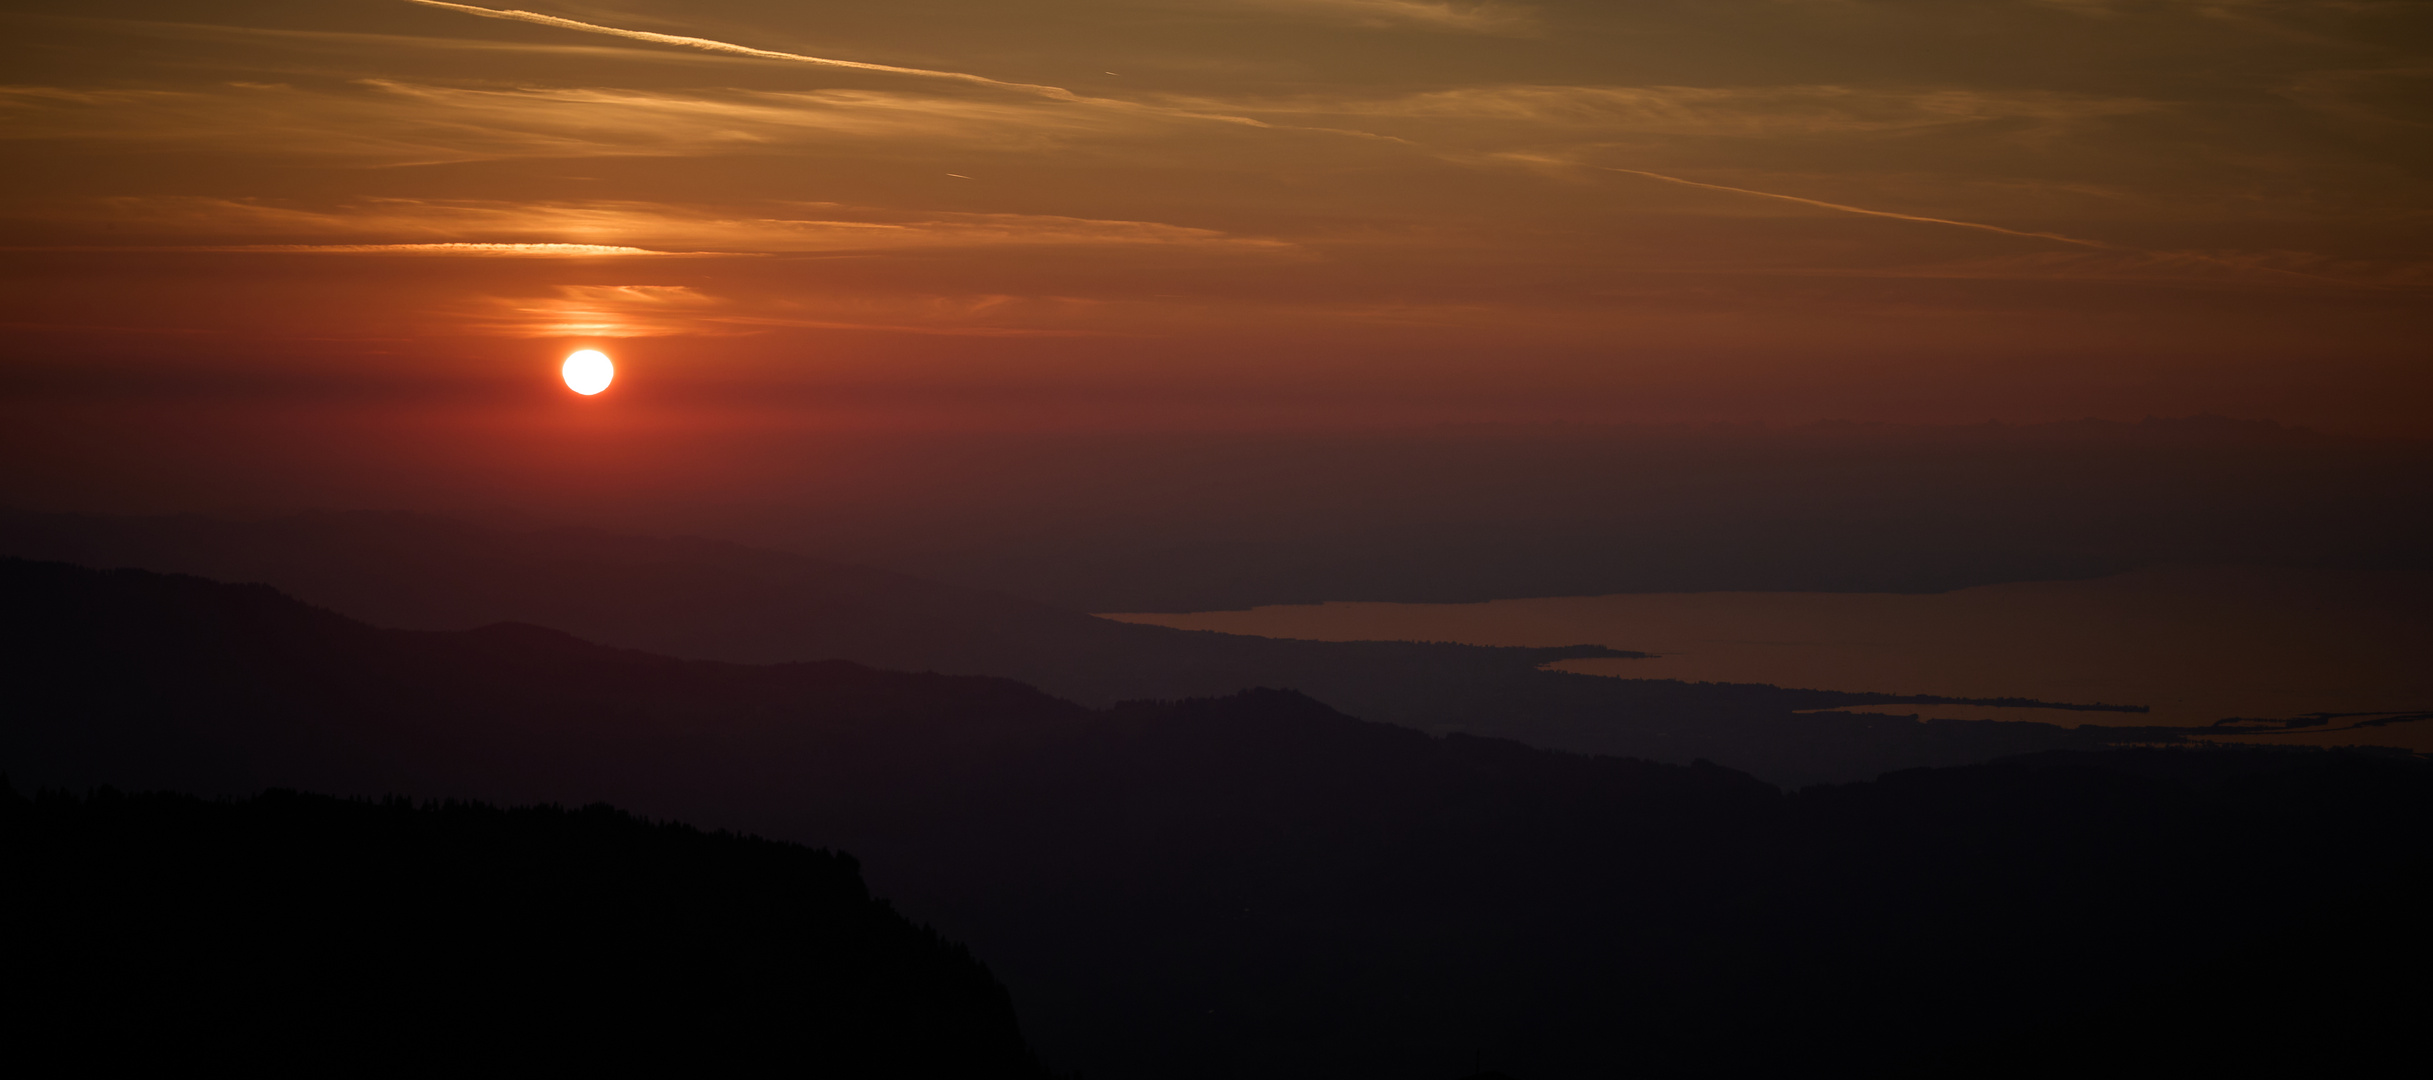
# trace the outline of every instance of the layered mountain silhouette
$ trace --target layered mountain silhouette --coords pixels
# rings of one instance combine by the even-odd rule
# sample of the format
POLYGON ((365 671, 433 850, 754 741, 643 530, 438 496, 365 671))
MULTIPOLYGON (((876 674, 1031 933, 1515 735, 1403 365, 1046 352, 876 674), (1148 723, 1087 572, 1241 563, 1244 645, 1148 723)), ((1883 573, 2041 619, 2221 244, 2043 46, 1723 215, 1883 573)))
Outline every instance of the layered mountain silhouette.
MULTIPOLYGON (((378 629, 255 587, 150 573, 0 561, 0 668, 7 694, 0 763, 24 788, 113 785, 231 795, 289 786, 347 795, 594 803, 855 853, 878 892, 973 949, 1010 987, 1026 1031, 1052 1066, 1108 1077, 1417 1077, 1490 1069, 1537 1079, 1618 1075, 1870 1075, 2072 1022, 2264 946, 2294 925, 2345 917, 2351 902, 2433 856, 2433 775, 2413 757, 2285 751, 2067 751, 1786 793, 1734 770, 1562 753, 1351 719, 1303 695, 1279 691, 1091 710, 1005 679, 893 673, 841 662, 746 665, 651 656, 520 624, 449 633, 378 629)), ((2422 987, 2376 977, 2380 933, 2344 938, 2318 994, 2419 994, 2422 987)))
POLYGON ((0 786, 0 835, 12 881, 0 900, 13 934, 5 999, 13 1059, 96 1073, 234 1071, 255 1075, 609 1074, 1038 1077, 1005 991, 968 953, 869 897, 852 859, 829 852, 639 820, 613 810, 349 801, 280 791, 237 802, 103 790, 88 798, 52 792, 32 801, 0 786))
POLYGON ((2118 997, 2086 1002, 2049 1024, 2021 1028, 1947 1049, 1912 1063, 1897 1074, 1906 1077, 2034 1078, 2073 1075, 2374 1076, 2410 1054, 2406 1042, 2433 1000, 2421 974, 2433 963, 2433 942, 2414 929, 2433 894, 2433 863, 2420 863, 2319 917, 2280 920, 2257 928, 2253 943, 2118 997))
POLYGON ((0 514, 0 553, 101 567, 137 567, 267 584, 377 626, 456 631, 505 621, 556 627, 597 642, 684 657, 755 663, 842 659, 889 669, 1009 677, 1085 705, 1230 694, 1251 687, 1293 688, 1351 715, 1442 733, 1456 731, 1517 739, 1538 746, 1684 763, 1705 757, 1780 783, 1864 779, 1894 768, 1976 762, 2019 752, 2182 740, 2179 730, 2069 729, 2033 722, 1915 721, 1902 715, 1801 714, 1801 710, 1947 700, 1912 696, 1606 678, 1540 670, 1555 659, 1632 655, 1597 646, 1528 649, 1421 643, 1294 641, 1124 624, 1008 596, 711 540, 642 538, 578 529, 512 531, 413 515, 340 513, 239 521, 199 517, 129 518, 0 514))

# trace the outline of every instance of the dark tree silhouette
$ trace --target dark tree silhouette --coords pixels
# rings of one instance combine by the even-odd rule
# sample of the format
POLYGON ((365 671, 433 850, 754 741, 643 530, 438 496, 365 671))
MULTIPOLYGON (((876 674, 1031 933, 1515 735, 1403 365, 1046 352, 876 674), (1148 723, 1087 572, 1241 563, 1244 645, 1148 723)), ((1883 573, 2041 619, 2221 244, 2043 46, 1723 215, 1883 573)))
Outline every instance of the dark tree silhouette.
POLYGON ((786 844, 643 821, 601 805, 579 809, 351 801, 280 791, 237 802, 101 790, 87 799, 49 792, 31 801, 0 787, 0 846, 9 867, 9 1054, 79 1072, 219 1070, 300 1074, 615 1073, 1036 1077, 1004 990, 968 952, 871 899, 851 857, 786 844))

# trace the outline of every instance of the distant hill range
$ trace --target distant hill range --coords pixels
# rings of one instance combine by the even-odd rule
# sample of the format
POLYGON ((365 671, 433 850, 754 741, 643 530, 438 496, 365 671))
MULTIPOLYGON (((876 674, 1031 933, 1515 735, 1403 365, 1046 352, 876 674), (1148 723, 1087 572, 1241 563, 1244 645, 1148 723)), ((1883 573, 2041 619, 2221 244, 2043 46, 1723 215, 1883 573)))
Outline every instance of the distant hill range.
POLYGON ((2182 730, 2073 729, 2031 722, 1914 721, 1904 716, 1801 714, 1800 710, 1954 700, 1943 698, 1597 677, 1539 670, 1554 659, 1634 655, 1601 647, 1503 648, 1427 643, 1289 641, 1120 623, 1000 594, 706 539, 633 537, 583 529, 505 530, 410 514, 328 513, 242 521, 204 517, 120 517, 0 513, 0 555, 195 574, 222 580, 262 583, 377 626, 456 631, 506 621, 548 626, 611 645, 683 657, 753 663, 842 659, 885 669, 1009 677, 1092 707, 1128 700, 1218 696, 1258 687, 1295 689, 1349 714, 1439 733, 1458 731, 1518 739, 1531 745, 1683 763, 1705 757, 1782 784, 1861 779, 1895 768, 1971 763, 2018 752, 2183 740, 2182 730))
MULTIPOLYGON (((2297 751, 2155 750, 2047 754, 1788 793, 1727 768, 1580 756, 1356 720, 1281 690, 1094 711, 1004 679, 885 672, 846 662, 740 665, 619 650, 525 624, 444 633, 374 628, 251 584, 0 560, 0 765, 21 789, 97 784, 244 796, 265 787, 618 807, 856 853, 876 891, 973 949, 1010 987, 1025 1028, 1051 1066, 1097 1077, 1403 1078, 1492 1069, 1517 1077, 1871 1075, 2002 1046, 2240 959, 2284 935, 2352 917, 2352 902, 2433 859, 2433 771, 2415 758, 2297 751)), ((2302 978, 2259 1011, 2321 1018, 2362 998, 2420 1007, 2421 934, 2396 917, 2299 951, 2302 978)), ((2233 1044, 2268 1024, 2213 1024, 2211 1037, 2233 1044)), ((2355 1032, 2353 1045, 2398 1045, 2404 1032, 2355 1032)), ((2166 1048, 2186 1030, 2153 1025, 2136 1034, 2166 1048)))

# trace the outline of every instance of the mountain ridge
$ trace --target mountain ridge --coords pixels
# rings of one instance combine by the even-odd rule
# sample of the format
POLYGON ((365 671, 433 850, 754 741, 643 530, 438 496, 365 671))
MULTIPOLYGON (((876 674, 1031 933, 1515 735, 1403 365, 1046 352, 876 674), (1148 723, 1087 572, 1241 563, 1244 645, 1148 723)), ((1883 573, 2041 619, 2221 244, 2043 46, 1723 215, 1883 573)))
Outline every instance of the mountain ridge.
POLYGON ((1984 760, 2004 754, 2141 739, 2180 740, 2181 732, 2090 732, 2018 722, 1932 723, 1804 710, 1926 701, 1914 695, 1620 679, 1540 670, 1555 659, 1631 656, 1599 645, 1541 649, 1393 642, 1305 642, 1133 625, 882 571, 706 540, 637 538, 585 529, 514 533, 424 516, 350 513, 237 522, 199 517, 142 519, 0 513, 0 553, 270 582, 311 602, 375 624, 440 631, 510 621, 549 626, 613 646, 735 663, 846 659, 882 668, 1011 678, 1094 708, 1125 700, 1219 696, 1258 686, 1295 688, 1350 714, 1435 732, 1465 731, 1559 749, 1685 762, 1704 757, 1790 784, 1869 777, 1892 768, 1984 760))

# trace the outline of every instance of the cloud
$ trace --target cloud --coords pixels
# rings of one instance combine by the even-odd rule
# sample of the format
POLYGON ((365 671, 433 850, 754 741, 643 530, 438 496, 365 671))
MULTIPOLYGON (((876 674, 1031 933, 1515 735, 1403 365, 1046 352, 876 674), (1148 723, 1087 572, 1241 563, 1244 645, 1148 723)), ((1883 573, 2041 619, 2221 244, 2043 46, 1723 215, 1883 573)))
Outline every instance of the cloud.
MULTIPOLYGON (((1651 171, 1544 159, 1534 163, 1583 168, 1644 178, 1672 185, 1815 208, 1840 214, 1933 225, 2062 244, 2106 254, 2114 259, 2105 266, 2135 265, 2135 275, 2115 274, 2119 279, 2156 280, 2171 278, 2194 284, 2206 280, 2264 281, 2370 291, 2421 288, 2426 282, 2421 261, 2398 265, 2352 262, 2344 265, 2290 253, 2273 253, 2165 250, 2041 231, 2024 230, 1990 224, 1857 206, 1783 193, 1699 181, 1651 171)), ((1990 268, 2029 265, 1991 256, 1971 265, 1990 268)), ((2047 258, 2039 265, 2046 267, 2084 267, 2086 262, 2047 258)), ((1895 275, 1930 277, 1979 276, 1937 272, 1895 275)), ((2040 272, 2018 276, 2067 277, 2068 273, 2040 272)), ((2001 276, 1991 269, 1980 276, 2001 276)), ((1508 155, 1517 160, 1529 160, 1521 155, 1508 155)))
POLYGON ((734 256, 729 252, 670 252, 630 246, 560 243, 443 242, 439 243, 369 244, 273 244, 188 248, 183 250, 302 254, 449 256, 461 257, 511 257, 580 258, 642 256, 665 257, 695 257, 734 256))
POLYGON ((2422 104, 2433 96, 2433 65, 2395 68, 2315 71, 2301 74, 2280 92, 2286 98, 2372 137, 2421 140, 2425 129, 2433 126, 2433 115, 2422 104))
POLYGON ((1228 109, 1256 117, 1322 116, 1346 119, 1402 119, 1432 122, 1484 121, 1514 138, 1542 138, 1567 134, 1652 134, 1752 138, 1897 132, 2003 121, 2061 125, 2099 118, 2165 112, 2169 104, 2136 98, 2039 91, 1985 91, 1953 87, 1873 88, 1826 84, 1729 87, 1504 84, 1388 96, 1319 96, 1203 102, 1203 107, 1228 109))
POLYGON ((1237 0, 1249 7, 1371 27, 1413 27, 1432 30, 1502 35, 1533 34, 1539 27, 1533 11, 1508 3, 1453 3, 1440 0, 1237 0))
MULTIPOLYGON (((1523 6, 1489 0, 1456 3, 1451 0, 1233 0, 1244 6, 1375 27, 1417 27, 1426 29, 1493 34, 1531 33, 1538 27, 1534 13, 1523 6)), ((1038 94, 1061 100, 1081 100, 1066 88, 1004 81, 969 73, 888 65, 763 49, 720 40, 622 28, 515 9, 497 9, 438 0, 404 0, 409 3, 487 18, 513 21, 752 58, 809 64, 915 77, 953 80, 980 86, 1038 94)))
MULTIPOLYGON (((843 142, 887 144, 923 152, 1005 151, 1030 154, 1085 142, 1121 156, 1153 157, 1149 143, 1205 142, 1206 123, 1297 130, 1460 153, 1641 136, 1717 139, 1778 139, 2013 127, 2003 137, 2028 141, 2101 118, 2161 112, 2170 106, 2148 100, 2055 92, 1819 85, 1733 87, 1541 85, 1469 86, 1411 94, 1272 97, 1168 95, 1149 100, 938 93, 937 88, 769 90, 468 86, 362 77, 341 86, 235 85, 175 91, 97 91, 21 87, 0 99, 0 137, 127 142, 167 149, 213 146, 288 157, 350 158, 392 165, 530 158, 833 152, 843 142)), ((412 2, 501 18, 528 15, 430 0, 412 2)), ((561 20, 587 32, 624 34, 618 28, 561 20)), ((747 46, 707 55, 753 59, 747 46)))
MULTIPOLYGON (((797 91, 708 90, 678 91, 586 87, 510 88, 446 86, 386 79, 361 79, 344 85, 308 87, 255 83, 180 90, 74 90, 44 87, 0 87, 0 139, 117 143, 144 150, 239 152, 274 158, 336 160, 390 166, 495 160, 589 157, 690 157, 719 154, 783 154, 838 150, 847 144, 924 153, 1037 152, 1085 140, 1120 145, 1202 129, 1212 118, 1179 110, 853 89, 797 91)), ((1236 127, 1257 122, 1213 119, 1236 127)))
POLYGON ((951 80, 984 87, 1028 93, 1063 100, 1077 100, 1077 94, 1059 87, 1009 82, 968 73, 932 70, 813 56, 762 49, 710 39, 612 27, 519 10, 495 9, 436 0, 405 0, 410 3, 488 18, 524 22, 558 28, 748 57, 923 78, 951 80))
MULTIPOLYGON (((1235 115, 1187 111, 1125 99, 1083 96, 1063 87, 1006 81, 969 73, 906 67, 767 50, 711 39, 621 28, 512 9, 493 9, 438 0, 404 0, 409 3, 497 19, 503 19, 662 44, 669 44, 747 58, 800 63, 816 66, 963 83, 969 85, 1036 96, 1058 104, 1088 105, 1124 112, 1159 115, 1171 118, 1264 127, 1260 121, 1235 115)), ((1398 9, 1436 9, 1446 5, 1399 0, 1293 0, 1297 2, 1340 3, 1398 9)))
POLYGON ((298 242, 217 244, 211 250, 336 254, 534 257, 716 256, 741 254, 850 253, 1016 247, 1148 247, 1217 253, 1278 254, 1295 250, 1285 241, 1166 223, 1027 214, 911 211, 799 203, 725 209, 643 202, 524 202, 485 200, 368 199, 331 207, 200 197, 122 197, 87 203, 87 219, 122 234, 139 225, 159 234, 228 238, 292 238, 298 242))
POLYGON ((781 330, 827 330, 963 337, 1105 337, 1106 331, 1022 323, 1055 322, 1093 304, 1067 298, 1002 295, 827 296, 816 299, 718 296, 683 285, 560 285, 541 295, 479 297, 452 309, 431 313, 436 322, 464 333, 528 338, 623 338, 679 336, 743 336, 781 330))
POLYGON ((1875 271, 1811 271, 1817 274, 2001 281, 2060 281, 2190 285, 2282 291, 2296 285, 2357 292, 2407 293, 2433 291, 2433 262, 2381 263, 2340 260, 2305 252, 2228 252, 2142 251, 2115 247, 2097 251, 2049 251, 1927 263, 1875 271))
POLYGON ((456 312, 441 313, 443 320, 466 332, 506 336, 622 338, 700 334, 713 329, 702 325, 702 316, 726 305, 724 300, 683 285, 562 285, 541 297, 482 297, 456 312))
POLYGON ((2095 18, 2117 18, 2120 14, 2116 0, 2028 0, 2033 5, 2059 9, 2074 14, 2095 18))
POLYGON ((48 21, 83 25, 120 35, 218 43, 275 44, 287 50, 334 51, 358 55, 392 57, 407 51, 507 53, 542 58, 604 59, 658 64, 719 65, 765 63, 754 58, 730 54, 686 52, 602 44, 564 44, 370 32, 227 25, 147 20, 55 16, 48 21))
MULTIPOLYGON (((2246 213, 2272 147, 2246 137, 2205 161, 2191 150, 2223 116, 2153 80, 2052 80, 2050 87, 2140 87, 2157 97, 2066 91, 1947 75, 1973 85, 1807 83, 1796 85, 1580 85, 1556 80, 1638 74, 1625 65, 1546 64, 1546 83, 1445 86, 1467 63, 1404 70, 1403 77, 1317 93, 1165 95, 1129 102, 958 72, 863 63, 477 5, 415 0, 447 26, 571 45, 396 38, 408 48, 523 49, 622 57, 687 57, 689 70, 423 55, 401 69, 385 35, 310 37, 361 48, 344 81, 289 67, 239 67, 172 91, 168 82, 0 90, 0 138, 107 144, 110 153, 206 154, 290 167, 657 157, 672 163, 528 167, 514 191, 549 193, 546 201, 357 198, 337 205, 238 199, 124 200, 46 219, 45 237, 105 220, 134 227, 123 237, 313 255, 626 258, 718 253, 832 255, 1085 246, 1270 257, 1317 250, 1350 264, 1340 288, 1391 291, 1408 265, 1443 265, 1446 296, 1474 288, 1482 258, 1569 260, 1586 275, 1675 258, 1631 247, 1655 228, 1706 231, 1680 247, 1729 248, 1745 263, 1841 260, 1857 269, 1959 249, 2017 250, 2011 237, 2085 249, 2167 234, 2154 227, 2246 213), (749 200, 804 192, 804 178, 858 198, 1067 214, 942 212, 749 200), (1777 223, 1786 213, 1914 222, 1934 229, 1777 223), (948 194, 902 180, 952 171, 989 180, 948 194), (791 157, 785 168, 695 160, 791 157), (568 198, 597 190, 672 201, 568 198), (686 85, 700 79, 811 90, 686 85), (584 85, 513 85, 522 76, 584 85), (1294 129, 1368 138, 1295 137, 1294 129), (687 192, 714 175, 719 193, 687 192)), ((1384 25, 1486 32, 1521 25, 1531 9, 1397 0, 1223 0, 1229 6, 1384 25)), ((2362 125, 2406 119, 2403 73, 2299 82, 2288 95, 2362 125)), ((1427 42, 1440 59, 1478 45, 1502 55, 1512 42, 1427 42)), ((387 173, 358 190, 435 190, 387 173)), ((718 317, 825 321, 827 316, 732 312, 718 317)), ((1259 83, 1229 77, 1218 86, 1308 87, 1312 80, 1259 83)), ((1670 64, 1667 78, 1696 79, 1695 65, 1670 64)), ((1882 73, 1844 67, 1841 78, 1874 80, 1882 73)))

